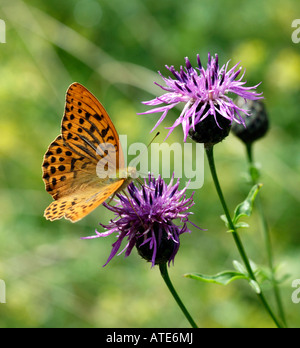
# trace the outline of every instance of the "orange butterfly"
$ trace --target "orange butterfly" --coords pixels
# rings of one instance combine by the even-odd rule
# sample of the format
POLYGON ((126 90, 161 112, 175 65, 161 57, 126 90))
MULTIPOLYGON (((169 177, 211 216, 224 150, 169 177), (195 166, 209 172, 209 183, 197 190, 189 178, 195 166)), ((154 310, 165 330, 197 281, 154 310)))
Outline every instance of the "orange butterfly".
POLYGON ((114 194, 126 188, 136 175, 136 169, 132 167, 124 168, 124 158, 117 131, 104 108, 101 104, 85 87, 78 83, 74 83, 67 89, 65 111, 61 126, 61 134, 50 145, 44 156, 42 167, 45 187, 55 200, 46 209, 43 216, 52 221, 63 217, 75 222, 81 219, 114 194), (108 175, 108 166, 115 172, 114 177, 108 175), (108 145, 115 151, 107 151, 108 145), (106 165, 98 166, 105 161, 106 165))

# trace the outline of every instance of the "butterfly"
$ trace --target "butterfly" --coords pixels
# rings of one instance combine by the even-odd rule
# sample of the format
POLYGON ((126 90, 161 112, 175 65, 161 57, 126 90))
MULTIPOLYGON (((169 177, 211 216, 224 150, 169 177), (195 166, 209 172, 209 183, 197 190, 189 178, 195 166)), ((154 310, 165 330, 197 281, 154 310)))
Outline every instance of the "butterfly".
POLYGON ((52 221, 63 217, 73 222, 80 220, 109 198, 127 187, 136 175, 136 169, 132 167, 124 168, 124 158, 118 134, 110 118, 102 105, 92 93, 79 83, 74 83, 69 86, 66 96, 65 110, 61 125, 61 133, 50 145, 45 153, 42 165, 44 183, 46 191, 55 199, 45 210, 44 214, 45 218, 52 221), (114 175, 108 175, 114 171, 114 175))

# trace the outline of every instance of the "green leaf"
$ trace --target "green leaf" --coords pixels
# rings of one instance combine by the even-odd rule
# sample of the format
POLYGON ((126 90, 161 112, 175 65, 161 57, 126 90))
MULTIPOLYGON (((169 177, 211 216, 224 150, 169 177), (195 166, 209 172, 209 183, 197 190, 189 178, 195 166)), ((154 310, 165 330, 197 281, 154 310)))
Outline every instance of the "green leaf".
MULTIPOLYGON (((205 282, 218 284, 221 285, 227 285, 233 281, 239 279, 243 279, 247 280, 250 286, 257 294, 261 294, 261 289, 258 282, 250 278, 246 269, 243 264, 238 261, 234 260, 233 263, 234 266, 237 271, 224 271, 219 273, 215 275, 206 275, 197 273, 193 273, 185 274, 185 277, 205 282)), ((254 262, 250 261, 252 269, 257 275, 262 272, 261 268, 257 266, 254 262)))
POLYGON ((231 282, 237 279, 245 279, 249 280, 249 277, 242 273, 234 271, 224 271, 214 275, 207 275, 196 273, 184 274, 185 277, 205 282, 214 283, 222 285, 227 285, 231 282))
POLYGON ((250 216, 252 212, 253 204, 256 196, 262 186, 262 184, 255 184, 251 189, 246 199, 241 203, 237 206, 234 212, 233 222, 235 226, 236 226, 239 219, 243 216, 250 216))
MULTIPOLYGON (((238 228, 245 228, 249 227, 249 224, 248 224, 244 222, 239 222, 235 224, 235 227, 238 228)), ((220 218, 224 221, 227 228, 229 227, 228 221, 226 215, 221 215, 220 218)), ((235 231, 231 229, 230 229, 226 232, 232 233, 233 232, 235 231)))
POLYGON ((243 264, 242 265, 239 261, 235 260, 234 259, 233 264, 234 268, 240 273, 245 274, 243 275, 248 276, 248 273, 246 269, 243 264))
MULTIPOLYGON (((221 220, 225 222, 225 225, 228 229, 229 225, 226 215, 222 215, 220 216, 221 220)), ((235 231, 231 229, 230 229, 226 231, 229 233, 231 233, 235 231)))
POLYGON ((251 279, 249 280, 249 284, 256 293, 259 294, 261 293, 261 289, 258 283, 255 281, 251 279))
MULTIPOLYGON (((262 184, 255 184, 251 189, 246 199, 235 208, 234 215, 232 221, 236 229, 241 228, 246 228, 250 226, 247 223, 243 222, 238 222, 238 221, 242 216, 246 216, 250 217, 253 208, 253 204, 257 194, 262 186, 262 184)), ((229 227, 229 224, 226 215, 221 215, 221 219, 225 222, 226 227, 229 227)), ((230 229, 230 230, 226 232, 234 232, 234 231, 230 229)))
POLYGON ((248 228, 249 226, 249 224, 244 222, 239 222, 235 224, 235 227, 238 228, 248 228))
POLYGON ((225 222, 226 227, 228 227, 228 222, 227 218, 225 214, 224 214, 220 216, 221 220, 225 222))

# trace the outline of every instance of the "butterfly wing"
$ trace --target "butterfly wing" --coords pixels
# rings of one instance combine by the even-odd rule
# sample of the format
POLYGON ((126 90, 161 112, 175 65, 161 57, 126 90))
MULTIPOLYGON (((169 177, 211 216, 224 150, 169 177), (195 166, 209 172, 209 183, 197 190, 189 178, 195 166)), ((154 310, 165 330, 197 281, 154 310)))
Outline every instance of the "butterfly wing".
POLYGON ((118 134, 113 124, 103 106, 85 87, 78 83, 74 83, 67 89, 65 111, 61 127, 62 136, 65 142, 72 150, 80 155, 87 157, 94 161, 98 162, 105 154, 101 149, 101 145, 106 144, 111 144, 115 149, 115 154, 116 158, 109 158, 110 152, 106 160, 113 162, 116 169, 124 167, 124 159, 120 143, 118 134))
POLYGON ((108 186, 104 186, 97 189, 94 187, 87 188, 85 191, 78 192, 74 192, 67 196, 61 198, 51 203, 46 209, 44 213, 45 218, 51 221, 63 218, 63 217, 73 222, 77 222, 88 214, 101 204, 116 191, 122 184, 121 180, 108 186))
POLYGON ((126 179, 118 179, 114 181, 99 178, 96 171, 98 162, 104 158, 117 169, 124 166, 124 159, 117 132, 104 108, 96 98, 84 87, 78 83, 73 83, 67 91, 65 111, 61 126, 62 132, 50 145, 45 155, 42 166, 43 172, 43 178, 47 192, 51 194, 55 201, 51 203, 45 211, 44 216, 51 221, 64 217, 74 222, 81 219, 101 204, 121 187, 126 179), (115 147, 115 157, 101 148, 105 142, 115 147))
POLYGON ((122 186, 124 179, 121 179, 108 185, 97 177, 96 172, 95 165, 90 158, 81 156, 70 149, 64 142, 61 135, 51 143, 44 157, 43 166, 43 178, 47 192, 51 194, 55 201, 50 204, 45 211, 44 216, 51 221, 64 217, 74 222, 81 219, 102 203, 122 186))

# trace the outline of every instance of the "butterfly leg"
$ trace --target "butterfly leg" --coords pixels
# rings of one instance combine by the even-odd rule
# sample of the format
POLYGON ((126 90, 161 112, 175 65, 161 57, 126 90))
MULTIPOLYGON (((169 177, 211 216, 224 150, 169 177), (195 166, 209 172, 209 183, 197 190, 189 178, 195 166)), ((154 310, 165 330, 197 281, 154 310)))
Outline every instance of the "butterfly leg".
POLYGON ((140 185, 141 187, 144 186, 144 182, 138 177, 137 176, 136 180, 140 185))
POLYGON ((106 204, 110 206, 113 206, 110 204, 113 199, 115 198, 116 194, 117 193, 113 193, 113 194, 109 200, 106 204))

